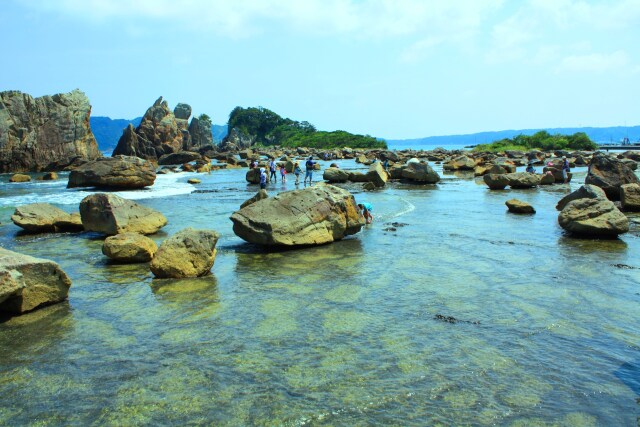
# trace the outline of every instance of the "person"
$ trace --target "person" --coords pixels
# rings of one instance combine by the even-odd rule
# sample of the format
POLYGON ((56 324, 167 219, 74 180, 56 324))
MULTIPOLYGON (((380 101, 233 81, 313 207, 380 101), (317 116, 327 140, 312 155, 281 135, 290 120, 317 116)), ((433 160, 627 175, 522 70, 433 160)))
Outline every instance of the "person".
POLYGON ((317 163, 313 161, 313 157, 311 155, 308 160, 307 160, 305 164, 306 168, 306 173, 304 181, 305 185, 308 177, 309 180, 309 184, 311 185, 312 181, 312 176, 314 168, 314 165, 317 163))
POLYGON ((535 168, 533 166, 533 160, 529 160, 528 164, 527 165, 526 172, 531 173, 535 173, 535 168))
POLYGON ((383 167, 386 172, 388 172, 388 169, 389 163, 388 159, 385 159, 383 163, 383 167))
POLYGON ((249 169, 254 169, 257 165, 256 161, 254 160, 252 160, 249 167, 251 168, 249 169))
POLYGON ((296 177, 296 179, 295 184, 298 185, 299 183, 299 178, 302 171, 300 167, 298 162, 295 162, 294 167, 294 173, 296 177))
POLYGON ((562 174, 564 181, 565 184, 568 183, 569 177, 568 179, 568 174, 570 171, 569 163, 565 155, 562 158, 562 174))
POLYGON ((284 165, 281 165, 280 169, 281 179, 282 183, 286 182, 286 170, 284 165))
POLYGON ((371 204, 363 202, 363 203, 358 204, 358 206, 361 210, 366 222, 366 224, 371 224, 373 220, 373 216, 372 216, 371 212, 373 208, 371 204))
POLYGON ((265 168, 260 168, 260 188, 262 189, 266 189, 267 178, 267 174, 265 170, 265 168))
POLYGON ((270 182, 272 179, 274 183, 277 182, 276 173, 277 165, 275 161, 275 158, 271 158, 271 160, 269 164, 270 174, 270 182))

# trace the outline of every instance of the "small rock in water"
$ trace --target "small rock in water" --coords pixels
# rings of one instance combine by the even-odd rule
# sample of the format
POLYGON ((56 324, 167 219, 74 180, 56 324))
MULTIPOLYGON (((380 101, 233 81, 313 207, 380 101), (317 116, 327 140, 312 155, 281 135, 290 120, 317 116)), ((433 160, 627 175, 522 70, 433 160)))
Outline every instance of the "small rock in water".
POLYGON ((398 230, 394 227, 388 227, 382 230, 385 231, 394 231, 394 232, 398 230))
POLYGON ((637 267, 630 266, 625 264, 612 264, 613 267, 621 269, 637 269, 637 267))
POLYGON ((440 314, 436 314, 434 317, 435 320, 437 320, 445 322, 454 324, 459 322, 463 323, 476 324, 480 324, 480 321, 476 321, 462 320, 456 318, 452 316, 447 316, 440 314))

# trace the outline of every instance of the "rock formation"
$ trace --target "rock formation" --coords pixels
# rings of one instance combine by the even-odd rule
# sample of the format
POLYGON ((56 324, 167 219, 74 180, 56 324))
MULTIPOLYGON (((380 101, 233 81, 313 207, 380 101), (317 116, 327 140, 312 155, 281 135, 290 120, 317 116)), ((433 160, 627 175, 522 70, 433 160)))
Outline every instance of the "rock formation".
POLYGON ((79 215, 69 214, 62 210, 52 205, 45 203, 35 203, 17 207, 11 219, 15 224, 30 233, 58 232, 71 231, 82 231, 83 227, 79 215))
POLYGON ((408 180, 420 183, 434 184, 440 181, 440 177, 436 171, 427 163, 409 162, 402 170, 401 174, 402 178, 408 180))
POLYGON ((133 232, 141 234, 154 234, 167 223, 167 219, 159 212, 155 210, 120 197, 114 194, 97 193, 85 197, 80 204, 80 213, 85 230, 98 232, 110 235, 114 235, 129 232, 133 232))
POLYGON ((104 241, 102 249, 103 254, 115 261, 122 263, 138 263, 150 261, 158 250, 156 243, 148 237, 135 233, 130 232, 108 237, 104 241))
POLYGON ((53 261, 37 258, 0 248, 0 313, 6 313, 19 314, 30 311, 41 306, 62 301, 67 298, 69 289, 71 285, 71 281, 63 270, 53 261))
POLYGON ((85 94, 77 89, 69 93, 35 98, 18 91, 0 92, 0 173, 52 170, 61 170, 79 160, 85 161, 92 160, 102 156, 89 124, 91 107, 85 94))
POLYGON ((328 167, 330 168, 325 169, 323 173, 323 180, 330 182, 345 182, 349 179, 350 173, 344 170, 338 168, 332 167, 328 167))
POLYGON ((509 179, 506 174, 497 174, 490 173, 483 175, 483 180, 486 185, 492 190, 503 190, 510 183, 509 179))
POLYGON ((626 233, 629 229, 629 220, 623 213, 618 210, 614 203, 606 199, 581 198, 568 203, 560 213, 558 217, 559 225, 564 229, 570 233, 579 236, 585 236, 599 238, 613 238, 620 234, 626 233))
POLYGON ((625 184, 621 186, 620 193, 620 198, 623 209, 630 211, 640 211, 640 185, 636 183, 632 184, 625 184))
POLYGON ((318 245, 340 240, 346 236, 357 233, 365 224, 364 218, 357 207, 354 197, 347 191, 330 185, 318 185, 307 189, 284 192, 272 197, 255 202, 232 214, 233 230, 235 234, 248 242, 272 246, 318 245))
POLYGON ((151 163, 145 160, 139 158, 126 156, 116 156, 111 158, 102 158, 87 163, 72 171, 69 176, 67 188, 83 187, 87 187, 131 189, 138 189, 153 185, 156 177, 155 169, 151 163))
POLYGON ((625 184, 636 183, 640 181, 631 169, 618 159, 614 157, 598 152, 591 159, 587 176, 585 180, 585 184, 592 184, 602 188, 605 192, 608 198, 612 200, 619 200, 620 196, 620 187, 625 184))
POLYGON ((556 205, 556 209, 561 211, 570 202, 576 200, 585 198, 594 199, 599 199, 606 200, 607 198, 605 192, 599 187, 594 185, 586 184, 561 199, 556 205))
POLYGON ((505 204, 508 208, 509 212, 513 213, 522 214, 531 214, 535 213, 535 209, 529 204, 525 202, 518 199, 510 199, 505 202, 505 204))
POLYGON ((163 241, 150 265, 151 272, 158 278, 174 278, 199 277, 208 274, 215 261, 216 251, 215 247, 219 238, 219 234, 211 230, 200 230, 188 228, 177 233, 163 241))

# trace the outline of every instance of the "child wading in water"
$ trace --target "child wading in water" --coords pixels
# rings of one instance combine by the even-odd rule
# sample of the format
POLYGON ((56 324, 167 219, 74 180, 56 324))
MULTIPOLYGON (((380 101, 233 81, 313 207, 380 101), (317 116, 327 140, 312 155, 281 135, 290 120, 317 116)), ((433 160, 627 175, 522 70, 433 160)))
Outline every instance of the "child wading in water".
POLYGON ((286 171, 285 166, 281 166, 280 169, 281 179, 283 183, 286 182, 286 171))
POLYGON ((294 172, 296 179, 295 184, 298 185, 299 183, 299 178, 302 171, 300 167, 298 162, 295 162, 294 167, 294 172))
POLYGON ((371 204, 369 203, 362 203, 358 204, 358 206, 361 210, 366 222, 366 224, 371 224, 373 220, 373 217, 371 213, 372 209, 373 209, 371 204))

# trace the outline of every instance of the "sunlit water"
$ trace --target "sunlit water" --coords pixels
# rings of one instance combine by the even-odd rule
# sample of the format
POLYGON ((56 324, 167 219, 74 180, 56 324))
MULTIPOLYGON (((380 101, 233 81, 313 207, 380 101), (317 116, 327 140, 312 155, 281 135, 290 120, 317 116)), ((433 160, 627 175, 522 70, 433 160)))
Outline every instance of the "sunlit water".
MULTIPOLYGON (((244 169, 198 174, 203 183, 194 187, 185 182, 196 174, 160 176, 151 190, 122 194, 163 212, 170 222, 156 239, 156 243, 187 226, 213 229, 222 234, 212 275, 201 279, 154 281, 147 265, 112 265, 101 254, 102 239, 95 233, 22 235, 9 219, 16 205, 44 200, 72 212, 88 191, 65 190, 66 176, 54 183, 8 184, 4 175, 0 200, 0 246, 58 262, 73 281, 68 301, 0 323, 0 425, 446 425, 635 425, 639 414, 640 378, 640 233, 637 221, 621 239, 606 241, 578 240, 564 236, 557 223, 556 203, 570 188, 559 185, 530 190, 491 191, 468 175, 445 175, 437 186, 419 186, 391 183, 382 191, 362 193, 357 185, 347 186, 359 200, 373 203, 375 222, 353 237, 325 246, 268 253, 235 237, 229 215, 257 190, 244 182, 244 169), (507 214, 504 201, 514 197, 531 203, 538 212, 530 217, 507 214), (452 324, 435 319, 437 314, 461 320, 452 324)), ((271 185, 270 194, 294 188, 292 175, 287 184, 271 185)), ((573 190, 584 181, 584 169, 575 169, 573 190)), ((355 163, 344 161, 341 167, 356 168, 355 163)))

